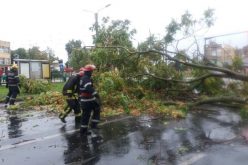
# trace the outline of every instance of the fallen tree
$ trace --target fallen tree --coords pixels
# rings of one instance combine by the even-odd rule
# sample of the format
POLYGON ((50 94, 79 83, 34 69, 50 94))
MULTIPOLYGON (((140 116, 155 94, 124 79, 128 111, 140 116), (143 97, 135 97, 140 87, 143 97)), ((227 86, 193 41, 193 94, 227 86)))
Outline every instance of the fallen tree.
MULTIPOLYGON (((166 82, 182 84, 190 84, 194 83, 197 85, 184 85, 184 89, 177 89, 177 91, 186 91, 190 93, 194 93, 195 86, 199 85, 206 80, 210 78, 216 78, 220 79, 225 78, 242 81, 243 82, 248 82, 248 77, 245 73, 236 72, 227 68, 220 67, 216 66, 209 66, 198 63, 194 63, 190 60, 192 62, 183 61, 171 56, 180 53, 178 52, 165 51, 168 53, 161 52, 156 50, 141 51, 143 52, 135 51, 131 51, 125 47, 119 46, 103 46, 105 47, 100 46, 94 47, 96 46, 91 46, 91 48, 102 49, 121 49, 129 53, 130 57, 132 56, 147 55, 151 55, 155 53, 167 58, 165 60, 173 61, 192 68, 196 68, 202 70, 208 71, 208 72, 198 77, 194 77, 189 80, 183 79, 164 78, 156 75, 148 71, 144 73, 130 76, 129 78, 140 77, 147 77, 147 76, 166 82)), ((226 96, 225 93, 223 95, 215 96, 210 96, 202 98, 200 97, 195 97, 187 104, 191 108, 204 104, 220 104, 230 106, 241 107, 247 103, 247 99, 239 93, 235 93, 231 96, 226 96)), ((167 91, 171 91, 174 89, 167 89, 167 91)), ((183 53, 179 55, 184 56, 183 53)), ((171 102, 171 104, 177 104, 172 102, 171 102)))
MULTIPOLYGON (((98 38, 94 38, 95 46, 87 46, 80 50, 82 55, 81 57, 89 57, 97 66, 101 72, 109 71, 117 69, 122 77, 130 86, 135 87, 136 83, 153 93, 156 93, 161 100, 170 104, 176 104, 177 100, 187 102, 190 108, 203 104, 209 103, 214 104, 228 104, 231 106, 241 106, 247 103, 246 99, 248 95, 247 87, 248 76, 237 69, 233 69, 225 66, 224 67, 218 66, 206 60, 205 55, 200 52, 201 47, 197 40, 196 34, 203 29, 213 26, 213 10, 211 9, 204 12, 204 18, 197 20, 193 19, 191 14, 187 12, 182 16, 179 22, 173 19, 170 24, 166 27, 166 35, 161 39, 157 39, 152 33, 145 42, 139 43, 137 48, 132 47, 131 39, 134 31, 130 30, 128 21, 118 21, 109 26, 103 24, 99 29, 99 33, 98 38), (179 43, 186 40, 190 42, 187 42, 188 48, 183 49, 179 49, 179 43), (226 82, 226 80, 233 80, 233 82, 226 82)), ((76 62, 80 61, 77 58, 76 62)))

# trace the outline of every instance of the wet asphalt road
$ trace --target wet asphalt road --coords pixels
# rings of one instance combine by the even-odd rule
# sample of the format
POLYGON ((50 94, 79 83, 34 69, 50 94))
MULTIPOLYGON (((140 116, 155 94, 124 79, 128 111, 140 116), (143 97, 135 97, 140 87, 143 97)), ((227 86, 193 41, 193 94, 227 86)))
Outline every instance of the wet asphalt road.
POLYGON ((248 145, 243 134, 248 128, 248 124, 242 120, 237 113, 224 108, 212 107, 207 106, 208 111, 190 113, 186 119, 175 121, 170 121, 159 118, 150 118, 146 116, 136 118, 128 116, 124 116, 106 121, 102 121, 100 131, 94 132, 86 138, 81 137, 78 130, 75 126, 73 116, 68 117, 66 124, 61 123, 57 117, 44 112, 24 111, 8 111, 4 109, 2 104, 0 104, 0 165, 14 165, 18 164, 25 165, 64 165, 62 164, 77 165, 85 164, 94 165, 178 165, 218 165, 222 164, 229 165, 248 165, 248 145))

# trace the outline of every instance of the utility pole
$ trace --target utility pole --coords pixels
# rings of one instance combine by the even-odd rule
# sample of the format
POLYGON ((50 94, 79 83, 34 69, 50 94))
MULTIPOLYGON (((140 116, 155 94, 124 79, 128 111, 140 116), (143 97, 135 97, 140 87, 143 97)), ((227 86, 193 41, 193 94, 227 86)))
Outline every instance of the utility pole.
POLYGON ((83 11, 87 12, 94 13, 95 21, 94 27, 95 25, 96 39, 97 39, 99 35, 99 21, 98 20, 99 12, 104 9, 112 5, 110 4, 108 4, 103 7, 95 11, 87 10, 83 9, 83 11))
POLYGON ((99 32, 98 31, 99 27, 98 20, 98 13, 95 13, 95 28, 96 34, 96 38, 98 38, 99 32))

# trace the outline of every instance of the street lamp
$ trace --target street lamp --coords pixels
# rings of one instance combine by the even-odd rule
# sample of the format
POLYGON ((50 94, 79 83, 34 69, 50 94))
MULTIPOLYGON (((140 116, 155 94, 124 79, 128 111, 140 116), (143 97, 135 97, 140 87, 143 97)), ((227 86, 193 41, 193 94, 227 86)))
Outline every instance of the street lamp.
POLYGON ((95 11, 92 11, 83 9, 83 11, 87 12, 94 13, 95 19, 95 24, 96 38, 98 38, 99 32, 98 16, 98 13, 102 10, 112 5, 110 4, 108 4, 103 7, 95 11))

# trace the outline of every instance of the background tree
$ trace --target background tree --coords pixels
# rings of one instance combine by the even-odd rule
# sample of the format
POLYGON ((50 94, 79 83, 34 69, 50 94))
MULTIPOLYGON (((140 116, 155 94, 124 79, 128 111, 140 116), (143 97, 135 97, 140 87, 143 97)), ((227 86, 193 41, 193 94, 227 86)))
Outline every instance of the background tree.
POLYGON ((232 68, 235 72, 236 71, 240 72, 243 68, 243 64, 244 64, 240 55, 236 55, 236 53, 234 57, 232 60, 232 68))
POLYGON ((48 60, 48 56, 46 52, 47 51, 42 51, 39 49, 40 48, 35 46, 29 49, 28 50, 29 59, 33 59, 44 60, 48 60))
MULTIPOLYGON (((117 68, 121 71, 128 68, 133 62, 131 58, 128 53, 117 48, 118 49, 114 48, 117 46, 121 46, 127 48, 131 50, 134 50, 132 42, 132 39, 136 32, 136 30, 130 28, 130 21, 128 20, 116 20, 110 21, 109 18, 103 18, 103 22, 98 28, 98 38, 94 37, 93 39, 94 43, 98 48, 99 49, 94 49, 91 53, 92 59, 95 63, 101 70, 108 71, 117 68), (101 49, 100 47, 109 47, 109 49, 104 49, 106 48, 101 49)), ((94 27, 90 28, 93 29, 94 27)))
POLYGON ((89 63, 92 63, 92 61, 90 57, 89 53, 87 49, 74 49, 71 54, 71 57, 68 62, 69 66, 73 66, 74 70, 78 70, 82 67, 89 63))
POLYGON ((50 62, 51 62, 55 60, 58 60, 59 58, 55 56, 54 51, 50 48, 49 47, 45 50, 40 50, 40 48, 38 47, 33 47, 27 50, 23 48, 19 48, 15 50, 11 51, 11 58, 12 60, 17 58, 22 59, 40 60, 48 60, 48 58, 50 62))
POLYGON ((27 59, 28 58, 28 54, 26 50, 23 48, 18 48, 18 49, 11 51, 11 59, 19 58, 20 59, 27 59))
POLYGON ((67 51, 68 57, 68 62, 72 56, 72 53, 74 49, 81 49, 82 47, 81 46, 82 42, 79 40, 73 40, 75 39, 71 40, 65 45, 65 50, 67 51))
POLYGON ((48 48, 44 51, 46 52, 50 65, 53 61, 58 60, 59 60, 59 58, 55 56, 55 54, 53 50, 51 48, 47 47, 48 48))
POLYGON ((210 27, 214 25, 215 18, 214 17, 214 11, 213 9, 209 9, 205 11, 204 10, 202 18, 197 19, 195 18, 187 11, 182 15, 180 20, 178 22, 174 19, 172 19, 168 26, 164 29, 166 29, 166 33, 164 37, 164 41, 166 46, 166 49, 169 50, 175 51, 177 52, 183 49, 186 53, 190 54, 189 58, 190 57, 193 59, 202 59, 203 54, 201 51, 198 39, 197 35, 198 36, 202 36, 210 27))

